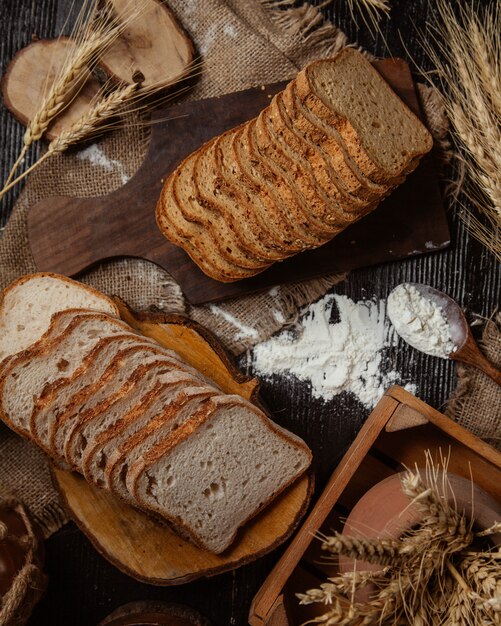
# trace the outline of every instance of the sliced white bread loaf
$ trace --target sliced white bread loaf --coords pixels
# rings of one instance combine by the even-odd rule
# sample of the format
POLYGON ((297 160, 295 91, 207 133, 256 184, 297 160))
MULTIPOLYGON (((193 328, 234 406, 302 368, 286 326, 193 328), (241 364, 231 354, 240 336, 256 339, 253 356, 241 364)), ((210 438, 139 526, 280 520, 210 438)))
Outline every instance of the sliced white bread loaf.
POLYGON ((75 355, 85 355, 103 338, 129 332, 132 336, 135 332, 125 323, 103 313, 82 314, 75 313, 72 320, 61 334, 49 340, 40 340, 30 348, 15 356, 4 369, 0 378, 0 410, 4 421, 22 434, 27 433, 36 403, 46 387, 54 382, 71 376, 77 368, 81 359, 75 359, 75 355))
POLYGON ((38 273, 24 276, 14 282, 4 291, 0 304, 0 362, 10 355, 18 353, 38 341, 49 328, 52 315, 62 310, 83 308, 105 313, 119 318, 118 308, 112 300, 92 288, 65 277, 49 273, 38 273))
POLYGON ((239 527, 265 506, 279 493, 307 469, 311 460, 311 454, 304 442, 272 423, 255 407, 237 395, 211 399, 199 413, 158 443, 145 455, 136 461, 128 472, 126 481, 129 491, 141 505, 162 516, 181 528, 197 543, 212 552, 221 553, 231 544, 239 527))
MULTIPOLYGON (((95 400, 99 394, 105 392, 107 380, 121 369, 126 373, 131 360, 153 355, 153 360, 160 355, 172 362, 173 367, 179 368, 195 376, 205 377, 180 359, 175 352, 163 348, 151 339, 141 336, 125 334, 104 338, 84 357, 72 376, 59 380, 48 386, 37 402, 31 418, 30 431, 36 442, 49 452, 57 423, 63 415, 82 410, 85 402, 95 400)), ((74 359, 79 360, 82 355, 76 354, 74 359)))
POLYGON ((94 410, 88 410, 82 413, 77 413, 77 421, 73 427, 66 430, 66 435, 62 434, 64 438, 64 455, 68 463, 77 469, 82 467, 82 459, 85 455, 88 447, 92 447, 96 439, 103 432, 125 424, 135 415, 143 411, 161 395, 162 401, 168 404, 168 393, 163 393, 164 386, 169 393, 173 387, 183 382, 186 386, 192 384, 203 384, 200 378, 193 376, 173 366, 172 362, 164 360, 162 357, 150 355, 143 356, 143 361, 126 382, 121 385, 115 381, 108 383, 112 393, 106 398, 94 405, 94 410))
POLYGON ((82 461, 84 475, 96 484, 104 486, 132 504, 132 498, 127 490, 125 479, 127 469, 139 455, 149 450, 152 446, 151 434, 161 426, 165 436, 176 429, 196 412, 197 405, 195 402, 218 394, 216 388, 198 384, 193 380, 167 385, 149 397, 148 401, 137 407, 122 420, 100 433, 93 440, 93 446, 89 447, 82 461))

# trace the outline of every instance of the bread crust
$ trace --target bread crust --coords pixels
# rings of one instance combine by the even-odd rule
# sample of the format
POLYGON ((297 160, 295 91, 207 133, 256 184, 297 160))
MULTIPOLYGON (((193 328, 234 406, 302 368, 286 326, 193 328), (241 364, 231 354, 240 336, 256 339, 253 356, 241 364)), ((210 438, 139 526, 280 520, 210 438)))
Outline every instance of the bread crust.
MULTIPOLYGON (((239 396, 226 396, 222 398, 208 399, 207 406, 203 407, 187 422, 173 433, 170 437, 156 445, 149 453, 134 463, 127 475, 131 477, 128 481, 129 490, 140 505, 155 514, 159 514, 167 519, 174 527, 178 528, 196 544, 205 549, 209 549, 187 524, 176 516, 166 516, 164 512, 143 500, 138 490, 140 478, 144 472, 171 450, 191 436, 214 415, 215 411, 221 406, 244 406, 255 413, 263 422, 269 428, 278 436, 306 453, 308 460, 306 467, 282 486, 256 511, 239 525, 239 529, 266 507, 291 484, 307 471, 312 459, 312 452, 301 439, 289 433, 270 420, 256 407, 239 396)), ((237 529, 222 549, 215 553, 222 553, 235 539, 238 529, 237 529)))

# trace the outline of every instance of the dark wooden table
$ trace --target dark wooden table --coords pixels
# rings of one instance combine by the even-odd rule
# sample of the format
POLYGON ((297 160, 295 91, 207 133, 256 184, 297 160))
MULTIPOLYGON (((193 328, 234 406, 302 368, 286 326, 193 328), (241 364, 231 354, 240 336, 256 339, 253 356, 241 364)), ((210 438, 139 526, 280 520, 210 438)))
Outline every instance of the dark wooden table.
MULTIPOLYGON (((92 626, 119 605, 133 600, 158 599, 186 603, 200 610, 217 626, 244 626, 251 599, 279 555, 279 551, 232 573, 174 588, 159 588, 141 584, 120 573, 100 556, 73 524, 68 524, 46 542, 47 557, 46 568, 50 581, 48 590, 29 622, 29 626, 92 626)), ((336 292, 344 294, 355 300, 369 297, 384 298, 395 285, 405 281, 425 282, 443 290, 459 301, 468 313, 489 316, 499 303, 500 281, 499 266, 491 255, 470 236, 451 209, 452 246, 450 250, 410 260, 353 272, 345 283, 336 288, 336 292)), ((276 420, 302 436, 313 449, 318 489, 322 486, 369 413, 354 398, 340 396, 327 403, 312 399, 308 385, 292 380, 278 378, 262 385, 263 397, 274 412, 276 420)), ((409 58, 407 52, 419 63, 426 63, 417 40, 415 28, 424 26, 434 8, 433 0, 393 0, 391 18, 382 22, 384 37, 371 38, 360 19, 360 29, 353 23, 345 0, 336 0, 324 10, 332 17, 336 8, 336 22, 348 32, 349 38, 379 55, 393 54, 409 58)), ((53 38, 61 29, 73 0, 3 0, 0 4, 0 59, 2 71, 15 52, 30 41, 33 35, 53 38)), ((442 408, 455 385, 455 367, 453 363, 421 355, 410 348, 388 355, 395 369, 402 372, 403 379, 417 383, 419 397, 438 408, 442 408)), ((2 179, 6 176, 22 142, 23 129, 1 108, 0 121, 2 156, 0 167, 2 179)), ((0 226, 5 225, 18 191, 13 191, 1 205, 0 226)))

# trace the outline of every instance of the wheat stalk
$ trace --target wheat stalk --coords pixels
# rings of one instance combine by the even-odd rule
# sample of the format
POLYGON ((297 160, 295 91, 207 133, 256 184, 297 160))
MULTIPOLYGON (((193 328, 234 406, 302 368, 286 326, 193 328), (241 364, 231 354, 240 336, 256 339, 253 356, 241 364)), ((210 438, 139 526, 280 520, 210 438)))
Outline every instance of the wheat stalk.
POLYGON ((341 554, 350 558, 383 565, 393 564, 398 557, 399 544, 396 541, 379 539, 373 541, 363 538, 356 538, 344 535, 336 532, 333 536, 324 537, 321 546, 322 550, 327 551, 332 554, 341 554))
POLYGON ((481 241, 501 261, 501 38, 501 12, 496 2, 486 6, 479 14, 472 4, 459 5, 456 13, 447 0, 436 0, 438 20, 434 25, 431 34, 424 42, 424 47, 436 68, 457 149, 458 165, 463 179, 458 187, 464 190, 465 196, 486 222, 481 221, 460 202, 460 216, 475 237, 481 241))
POLYGON ((53 140, 49 143, 47 151, 28 169, 5 186, 0 193, 0 197, 24 178, 52 155, 66 151, 70 146, 99 132, 106 121, 120 113, 139 88, 138 84, 134 83, 114 90, 104 97, 100 97, 101 91, 87 112, 83 115, 69 128, 64 130, 53 140))

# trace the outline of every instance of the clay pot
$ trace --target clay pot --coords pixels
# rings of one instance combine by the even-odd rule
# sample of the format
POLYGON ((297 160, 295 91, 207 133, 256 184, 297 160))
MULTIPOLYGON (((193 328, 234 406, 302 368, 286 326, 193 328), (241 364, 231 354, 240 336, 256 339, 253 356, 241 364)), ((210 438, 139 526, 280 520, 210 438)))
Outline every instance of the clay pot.
POLYGON ((98 626, 209 626, 208 621, 198 613, 189 607, 182 605, 171 603, 147 601, 129 603, 120 607, 102 621, 98 626))
MULTIPOLYGON (((343 528, 343 535, 372 539, 377 538, 397 540, 403 533, 418 525, 423 520, 423 514, 413 505, 403 491, 401 480, 404 473, 399 473, 391 476, 375 485, 359 500, 350 513, 343 528)), ((443 475, 440 471, 438 481, 438 490, 442 498, 446 498, 448 502, 469 519, 474 519, 476 530, 487 529, 501 519, 501 504, 479 487, 469 480, 455 474, 447 473, 447 481, 442 481, 443 475), (443 487, 444 482, 448 485, 443 487)), ((382 566, 339 556, 339 568, 341 573, 357 570, 378 572, 382 566)), ((368 602, 372 587, 368 585, 356 593, 356 601, 361 602, 368 602)), ((501 533, 491 536, 494 543, 501 543, 501 533)), ((427 485, 424 471, 422 471, 423 482, 427 485)))

